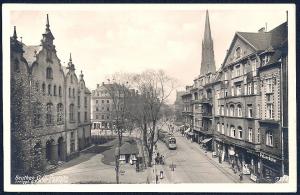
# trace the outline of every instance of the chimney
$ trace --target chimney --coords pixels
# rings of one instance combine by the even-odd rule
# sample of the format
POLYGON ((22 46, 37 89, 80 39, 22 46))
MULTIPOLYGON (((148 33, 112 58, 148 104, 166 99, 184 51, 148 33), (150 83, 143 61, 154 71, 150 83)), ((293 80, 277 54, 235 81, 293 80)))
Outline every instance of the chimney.
POLYGON ((265 31, 265 27, 263 27, 257 31, 259 32, 260 33, 266 32, 265 31))

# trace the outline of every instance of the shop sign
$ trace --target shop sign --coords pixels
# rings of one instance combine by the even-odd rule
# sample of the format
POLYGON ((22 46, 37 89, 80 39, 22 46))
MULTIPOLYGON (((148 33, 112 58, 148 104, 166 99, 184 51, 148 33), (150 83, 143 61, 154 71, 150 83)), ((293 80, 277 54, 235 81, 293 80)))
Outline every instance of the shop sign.
POLYGON ((257 180, 257 176, 253 174, 251 174, 250 177, 250 179, 256 182, 257 180))
POLYGON ((260 157, 264 159, 268 160, 275 163, 277 162, 277 160, 263 153, 260 153, 260 157))

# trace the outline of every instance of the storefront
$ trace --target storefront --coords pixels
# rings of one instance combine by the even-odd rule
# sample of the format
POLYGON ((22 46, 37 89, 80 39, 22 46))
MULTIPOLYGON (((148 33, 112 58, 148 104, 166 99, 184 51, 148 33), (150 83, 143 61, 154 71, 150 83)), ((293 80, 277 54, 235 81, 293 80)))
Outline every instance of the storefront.
POLYGON ((261 152, 260 155, 261 168, 260 173, 260 182, 265 183, 272 183, 276 182, 276 178, 279 178, 281 175, 281 160, 278 158, 261 152))

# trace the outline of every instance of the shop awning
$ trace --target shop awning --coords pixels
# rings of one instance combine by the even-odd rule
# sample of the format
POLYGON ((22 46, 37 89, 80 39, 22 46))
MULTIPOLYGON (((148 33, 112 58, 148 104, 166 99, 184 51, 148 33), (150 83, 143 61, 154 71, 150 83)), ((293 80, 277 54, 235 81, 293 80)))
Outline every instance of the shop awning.
POLYGON ((183 132, 187 133, 191 130, 190 129, 189 127, 188 129, 183 132))
POLYGON ((202 143, 206 144, 208 142, 212 140, 212 138, 208 138, 203 140, 202 139, 202 143))

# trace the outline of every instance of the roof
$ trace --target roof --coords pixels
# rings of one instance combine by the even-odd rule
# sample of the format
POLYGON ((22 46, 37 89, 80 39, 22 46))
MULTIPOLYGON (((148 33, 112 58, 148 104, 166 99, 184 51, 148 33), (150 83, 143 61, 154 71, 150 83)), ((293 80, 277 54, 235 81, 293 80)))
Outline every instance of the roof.
POLYGON ((86 86, 85 91, 85 93, 91 93, 91 92, 86 86))
POLYGON ((123 143, 120 149, 120 154, 136 154, 138 153, 138 149, 136 143, 130 142, 125 141, 127 142, 123 143))
POLYGON ((271 38, 272 33, 268 32, 260 32, 256 33, 250 32, 237 32, 236 34, 240 36, 241 37, 250 44, 257 50, 264 50, 268 48, 270 46, 271 38))
POLYGON ((270 32, 272 33, 271 42, 271 46, 275 49, 276 49, 282 45, 286 40, 287 42, 288 37, 288 33, 287 22, 285 22, 283 23, 272 30, 270 32))
POLYGON ((36 60, 36 54, 37 54, 42 50, 42 46, 40 45, 34 45, 36 46, 32 45, 28 46, 24 44, 23 45, 23 49, 24 51, 23 56, 26 60, 28 64, 29 67, 31 67, 34 61, 35 62, 36 60))

